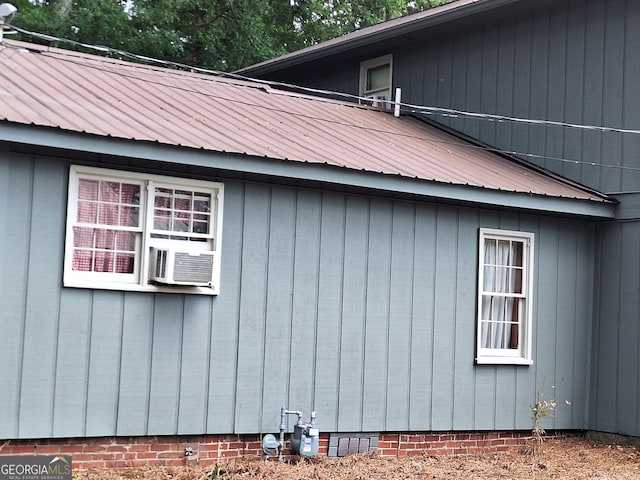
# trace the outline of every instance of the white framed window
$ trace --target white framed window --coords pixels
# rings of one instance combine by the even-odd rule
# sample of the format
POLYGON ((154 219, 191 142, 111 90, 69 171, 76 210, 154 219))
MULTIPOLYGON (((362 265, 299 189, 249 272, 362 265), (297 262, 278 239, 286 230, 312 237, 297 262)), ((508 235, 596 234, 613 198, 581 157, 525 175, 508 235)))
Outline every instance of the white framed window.
POLYGON ((392 94, 392 74, 393 68, 392 55, 390 54, 365 61, 360 64, 360 84, 359 91, 360 97, 365 97, 372 106, 383 108, 391 108, 392 94))
POLYGON ((74 165, 70 167, 63 284, 68 287, 211 294, 219 294, 220 262, 223 200, 224 185, 219 183, 74 165))
POLYGON ((532 364, 531 350, 532 336, 532 300, 534 235, 531 233, 481 228, 479 236, 477 347, 476 362, 480 364, 532 364))

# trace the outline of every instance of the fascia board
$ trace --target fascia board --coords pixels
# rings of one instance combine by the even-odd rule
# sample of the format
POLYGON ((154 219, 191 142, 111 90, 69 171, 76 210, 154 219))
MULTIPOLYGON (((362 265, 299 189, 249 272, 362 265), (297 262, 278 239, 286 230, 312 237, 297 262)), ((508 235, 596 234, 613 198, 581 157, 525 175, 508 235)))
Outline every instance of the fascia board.
POLYGON ((370 172, 365 172, 321 164, 256 157, 234 153, 208 151, 142 141, 120 139, 25 125, 5 124, 0 129, 0 141, 72 151, 209 168, 244 173, 316 182, 418 196, 433 199, 465 203, 480 206, 505 208, 553 214, 573 215, 605 219, 615 219, 616 206, 614 201, 597 202, 585 200, 538 195, 445 183, 370 172))
POLYGON ((414 14, 394 19, 353 32, 285 55, 237 70, 233 73, 251 76, 260 76, 275 71, 307 62, 312 61, 378 42, 385 41, 399 36, 472 15, 522 0, 460 0, 430 9, 414 14))

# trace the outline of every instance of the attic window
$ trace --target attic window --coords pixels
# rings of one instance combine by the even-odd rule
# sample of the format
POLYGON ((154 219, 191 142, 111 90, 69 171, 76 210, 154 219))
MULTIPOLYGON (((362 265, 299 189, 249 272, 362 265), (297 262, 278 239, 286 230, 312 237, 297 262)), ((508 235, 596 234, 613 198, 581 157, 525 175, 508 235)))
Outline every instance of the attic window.
POLYGON ((362 103, 366 103, 376 107, 385 108, 391 108, 392 76, 392 56, 391 54, 379 57, 361 63, 360 68, 360 87, 359 96, 366 98, 362 103))
POLYGON ((70 170, 67 218, 67 236, 65 246, 64 285, 72 287, 125 290, 215 294, 219 292, 221 226, 223 185, 217 183, 80 166, 72 166, 70 170))

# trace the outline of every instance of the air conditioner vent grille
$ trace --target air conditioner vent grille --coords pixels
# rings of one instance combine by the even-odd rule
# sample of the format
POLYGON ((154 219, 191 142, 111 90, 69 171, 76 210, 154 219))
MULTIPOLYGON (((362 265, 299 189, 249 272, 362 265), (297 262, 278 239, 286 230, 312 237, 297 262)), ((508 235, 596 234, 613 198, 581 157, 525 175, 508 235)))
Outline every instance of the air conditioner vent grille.
POLYGON ((183 252, 176 252, 173 275, 174 280, 178 282, 207 283, 212 281, 213 255, 200 255, 196 256, 183 252))
POLYGON ((191 251, 177 250, 173 248, 158 248, 152 247, 151 252, 151 264, 150 281, 157 283, 167 285, 202 286, 212 287, 216 262, 215 252, 209 251, 191 251))

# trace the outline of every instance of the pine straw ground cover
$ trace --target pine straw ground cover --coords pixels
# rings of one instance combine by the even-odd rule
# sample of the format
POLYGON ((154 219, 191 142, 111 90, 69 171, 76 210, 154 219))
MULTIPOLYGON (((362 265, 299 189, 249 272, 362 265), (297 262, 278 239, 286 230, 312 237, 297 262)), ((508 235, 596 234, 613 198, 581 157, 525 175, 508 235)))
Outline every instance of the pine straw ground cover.
POLYGON ((533 445, 506 452, 463 457, 435 457, 429 456, 399 457, 383 457, 373 454, 355 455, 338 459, 325 457, 293 463, 279 463, 275 458, 268 461, 246 459, 230 461, 213 466, 128 468, 116 470, 104 469, 74 470, 74 480, 235 480, 246 479, 269 480, 377 480, 456 479, 567 479, 575 480, 592 479, 640 479, 640 453, 636 447, 627 445, 599 443, 579 437, 549 438, 534 452, 533 445))

